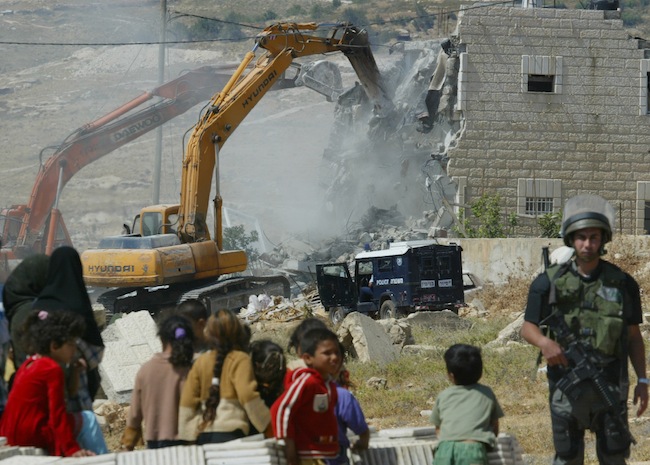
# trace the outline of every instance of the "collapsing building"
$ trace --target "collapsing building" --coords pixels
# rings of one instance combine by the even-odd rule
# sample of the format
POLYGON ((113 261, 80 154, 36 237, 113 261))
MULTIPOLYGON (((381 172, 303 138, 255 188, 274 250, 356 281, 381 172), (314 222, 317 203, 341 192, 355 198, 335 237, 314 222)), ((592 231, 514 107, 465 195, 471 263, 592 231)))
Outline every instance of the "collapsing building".
MULTIPOLYGON (((542 215, 561 211, 565 199, 580 193, 599 193, 618 208, 617 229, 626 234, 644 234, 650 230, 650 172, 647 168, 650 140, 650 55, 643 40, 628 36, 618 10, 574 10, 534 7, 512 7, 489 3, 472 5, 460 12, 457 30, 449 42, 435 41, 418 50, 419 56, 405 46, 403 62, 386 73, 395 85, 395 101, 409 102, 399 117, 386 126, 397 128, 389 137, 379 131, 350 149, 354 155, 373 148, 375 158, 362 157, 371 179, 365 192, 356 191, 353 203, 390 197, 397 205, 401 201, 418 207, 403 212, 411 214, 427 200, 429 209, 438 211, 438 227, 453 229, 453 213, 484 195, 499 196, 504 215, 517 215, 516 236, 539 236, 538 220, 542 215), (420 171, 417 176, 395 177, 396 171, 403 175, 414 161, 420 171), (407 88, 418 94, 419 102, 403 98, 407 88), (435 116, 422 110, 425 102, 435 111, 435 116), (383 166, 383 177, 375 172, 375 165, 383 166), (435 66, 446 60, 444 72, 435 66), (416 134, 417 123, 424 133, 416 134)), ((339 136, 337 143, 345 144, 350 140, 339 136)), ((355 190, 365 183, 361 179, 355 186, 355 190)))

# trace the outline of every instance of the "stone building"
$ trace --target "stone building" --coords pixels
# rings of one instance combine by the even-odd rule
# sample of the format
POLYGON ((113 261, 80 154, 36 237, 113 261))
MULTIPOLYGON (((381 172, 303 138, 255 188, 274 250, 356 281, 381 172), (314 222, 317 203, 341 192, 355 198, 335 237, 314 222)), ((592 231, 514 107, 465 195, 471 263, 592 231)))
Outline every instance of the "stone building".
POLYGON ((460 54, 457 105, 463 126, 454 146, 449 148, 448 174, 458 183, 457 204, 469 204, 484 194, 501 196, 504 214, 516 213, 518 219, 517 236, 536 236, 541 233, 536 219, 545 213, 561 211, 565 200, 578 193, 596 193, 609 200, 619 213, 616 231, 628 234, 646 234, 650 229, 650 118, 649 92, 650 58, 642 41, 629 36, 617 11, 506 7, 501 5, 478 4, 461 11, 457 30, 460 54))

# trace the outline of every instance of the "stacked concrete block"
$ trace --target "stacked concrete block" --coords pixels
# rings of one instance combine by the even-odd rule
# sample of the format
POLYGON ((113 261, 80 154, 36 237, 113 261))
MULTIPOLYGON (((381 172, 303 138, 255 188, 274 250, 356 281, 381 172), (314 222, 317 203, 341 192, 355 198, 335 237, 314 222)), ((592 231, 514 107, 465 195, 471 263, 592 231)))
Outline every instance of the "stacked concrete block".
POLYGON ((110 401, 118 403, 130 403, 136 375, 141 365, 150 359, 154 354, 162 350, 161 344, 157 334, 157 326, 148 311, 128 313, 106 328, 102 333, 106 348, 103 360, 100 366, 100 372, 102 376, 102 387, 110 401))
POLYGON ((421 427, 417 428, 405 428, 382 430, 370 437, 369 449, 360 453, 359 458, 364 465, 379 465, 388 463, 396 465, 408 465, 431 464, 433 459, 433 452, 437 444, 437 440, 435 436, 435 428, 429 427, 421 427))
POLYGON ((11 457, 0 460, 1 465, 39 465, 56 463, 58 465, 61 459, 61 457, 20 455, 15 456, 11 457))
POLYGON ((111 454, 106 454, 89 457, 77 458, 60 458, 56 465, 117 465, 117 453, 109 453, 111 454))
POLYGON ((514 436, 502 433, 497 439, 497 445, 496 450, 488 453, 489 465, 524 465, 522 454, 522 450, 518 442, 514 436))
POLYGON ((282 444, 273 439, 264 439, 261 434, 252 437, 221 444, 207 444, 203 446, 205 455, 205 465, 286 465, 286 461, 282 444))
MULTIPOLYGON (((148 449, 129 452, 115 453, 83 458, 67 458, 44 456, 42 449, 11 447, 0 448, 0 465, 36 465, 53 463, 57 465, 243 465, 287 465, 282 442, 271 439, 264 439, 261 434, 251 437, 220 444, 208 444, 201 446, 180 446, 158 449, 148 449)), ((367 465, 428 465, 432 463, 435 449, 438 442, 435 436, 435 429, 428 427, 383 430, 372 434, 368 450, 351 456, 352 460, 367 465)), ((488 454, 489 465, 524 465, 520 446, 514 437, 506 434, 501 434, 497 441, 497 448, 488 454)))
MULTIPOLYGON (((404 428, 389 430, 383 430, 376 434, 371 435, 369 449, 359 454, 360 461, 365 465, 382 465, 388 463, 395 465, 410 465, 431 464, 438 441, 435 435, 435 429, 431 427, 423 427, 421 428, 404 428)), ((492 452, 488 453, 489 465, 524 465, 521 449, 516 439, 512 435, 502 434, 497 439, 497 448, 492 452)))
POLYGON ((178 464, 189 465, 205 465, 204 452, 202 446, 177 446, 157 449, 148 449, 122 453, 117 454, 116 465, 174 465, 178 464))
POLYGON ((16 457, 16 460, 22 460, 21 457, 26 457, 26 461, 21 463, 27 463, 31 459, 35 459, 35 457, 43 457, 48 458, 45 450, 39 448, 29 447, 9 446, 5 446, 6 442, 6 438, 0 438, 2 447, 0 447, 0 461, 5 464, 5 459, 13 458, 16 457))

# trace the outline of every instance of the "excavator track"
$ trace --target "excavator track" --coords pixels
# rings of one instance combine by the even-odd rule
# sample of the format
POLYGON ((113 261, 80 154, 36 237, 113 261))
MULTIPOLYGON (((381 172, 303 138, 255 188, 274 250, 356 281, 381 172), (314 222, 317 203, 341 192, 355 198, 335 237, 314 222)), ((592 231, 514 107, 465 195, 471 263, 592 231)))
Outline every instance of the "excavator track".
POLYGON ((173 309, 181 302, 194 299, 202 301, 208 308, 212 312, 222 308, 226 308, 237 312, 243 307, 247 306, 251 295, 266 294, 272 296, 290 297, 290 284, 287 278, 281 275, 272 276, 239 276, 220 279, 216 281, 212 279, 152 287, 116 288, 89 288, 89 293, 93 302, 103 305, 107 322, 116 314, 145 310, 149 311, 154 317, 164 311, 173 309))

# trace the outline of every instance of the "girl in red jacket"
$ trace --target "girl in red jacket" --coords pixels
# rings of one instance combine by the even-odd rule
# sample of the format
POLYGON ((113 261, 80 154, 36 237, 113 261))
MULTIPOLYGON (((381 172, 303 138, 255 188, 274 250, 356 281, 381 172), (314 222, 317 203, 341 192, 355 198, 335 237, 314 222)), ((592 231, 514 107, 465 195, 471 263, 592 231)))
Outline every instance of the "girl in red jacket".
POLYGON ((78 315, 65 311, 53 311, 37 310, 29 314, 25 323, 25 340, 28 353, 32 353, 17 371, 0 424, 0 436, 5 436, 9 445, 22 446, 31 446, 46 449, 50 455, 79 457, 95 455, 92 451, 83 449, 75 437, 82 434, 83 417, 79 416, 76 422, 74 416, 66 412, 64 372, 62 366, 70 364, 74 358, 77 350, 76 341, 84 332, 84 322, 78 315))

